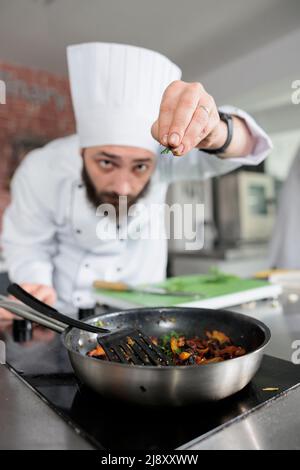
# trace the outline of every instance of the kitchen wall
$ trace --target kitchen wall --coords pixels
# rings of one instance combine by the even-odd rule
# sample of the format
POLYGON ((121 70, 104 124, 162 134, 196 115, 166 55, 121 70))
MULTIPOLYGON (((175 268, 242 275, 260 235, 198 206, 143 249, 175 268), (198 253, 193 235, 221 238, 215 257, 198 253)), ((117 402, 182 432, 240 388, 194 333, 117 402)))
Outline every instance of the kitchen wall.
POLYGON ((47 72, 7 63, 0 62, 0 78, 6 85, 6 104, 0 104, 0 230, 3 212, 9 201, 9 185, 13 172, 26 153, 32 149, 43 145, 52 139, 74 133, 74 121, 69 92, 68 82, 66 78, 47 72))

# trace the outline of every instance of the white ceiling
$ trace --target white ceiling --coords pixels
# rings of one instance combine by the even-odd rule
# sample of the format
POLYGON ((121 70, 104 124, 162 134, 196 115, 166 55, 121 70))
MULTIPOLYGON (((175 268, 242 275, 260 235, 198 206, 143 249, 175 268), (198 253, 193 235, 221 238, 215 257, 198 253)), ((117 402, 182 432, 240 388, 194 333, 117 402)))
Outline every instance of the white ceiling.
POLYGON ((0 59, 61 74, 66 74, 65 48, 68 44, 89 41, 106 41, 128 43, 154 49, 166 54, 184 70, 184 80, 201 80, 201 76, 276 39, 299 27, 300 11, 300 0, 294 0, 149 0, 0 0, 0 59))

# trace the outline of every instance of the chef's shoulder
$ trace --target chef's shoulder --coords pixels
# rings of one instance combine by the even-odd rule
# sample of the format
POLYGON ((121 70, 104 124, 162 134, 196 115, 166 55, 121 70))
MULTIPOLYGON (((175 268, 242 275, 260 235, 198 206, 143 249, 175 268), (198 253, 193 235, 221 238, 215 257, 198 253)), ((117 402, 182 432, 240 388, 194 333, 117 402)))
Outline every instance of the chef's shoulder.
POLYGON ((68 200, 73 183, 79 179, 82 165, 81 157, 79 153, 79 146, 78 137, 75 135, 55 140, 41 148, 33 150, 27 154, 15 172, 12 182, 12 188, 13 196, 21 195, 21 197, 30 201, 36 200, 45 208, 52 208, 56 207, 60 200, 68 200))
POLYGON ((41 148, 36 149, 28 153, 23 160, 16 173, 16 177, 21 176, 26 176, 32 184, 40 182, 41 183, 59 183, 64 179, 76 179, 80 174, 82 162, 79 152, 79 143, 77 135, 72 135, 52 141, 41 148))

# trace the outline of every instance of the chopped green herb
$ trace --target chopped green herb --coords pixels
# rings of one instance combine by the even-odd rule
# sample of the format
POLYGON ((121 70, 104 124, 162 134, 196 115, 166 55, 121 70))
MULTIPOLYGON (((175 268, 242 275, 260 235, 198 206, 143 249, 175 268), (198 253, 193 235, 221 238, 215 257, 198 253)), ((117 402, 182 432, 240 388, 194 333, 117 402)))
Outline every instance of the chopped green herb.
POLYGON ((161 154, 167 154, 172 151, 171 150, 169 147, 168 147, 164 148, 161 152, 161 154))
POLYGON ((178 291, 183 291, 185 287, 185 284, 183 280, 179 279, 173 279, 171 280, 170 280, 168 285, 166 288, 166 290, 170 292, 170 293, 178 291))
MULTIPOLYGON (((180 335, 181 337, 182 335, 174 331, 171 331, 171 332, 167 334, 160 338, 160 345, 166 354, 171 357, 173 353, 172 354, 171 343, 171 339, 174 338, 179 339, 180 335)), ((178 354, 180 354, 181 350, 179 349, 175 352, 178 354)))
POLYGON ((162 343, 164 343, 170 341, 172 337, 175 337, 177 339, 181 336, 180 334, 174 331, 170 331, 172 332, 166 334, 162 337, 161 338, 162 343))
POLYGON ((211 267, 209 273, 209 277, 204 281, 207 283, 220 283, 228 281, 234 279, 238 278, 237 277, 233 275, 224 273, 220 271, 217 267, 211 267))

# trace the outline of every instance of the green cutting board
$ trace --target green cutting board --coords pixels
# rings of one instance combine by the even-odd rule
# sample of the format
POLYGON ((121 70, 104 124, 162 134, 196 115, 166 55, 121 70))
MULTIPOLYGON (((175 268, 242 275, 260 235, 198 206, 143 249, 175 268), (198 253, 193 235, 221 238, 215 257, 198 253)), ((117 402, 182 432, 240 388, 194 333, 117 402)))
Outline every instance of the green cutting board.
POLYGON ((158 286, 173 290, 178 290, 187 292, 192 291, 203 295, 196 297, 194 296, 186 297, 175 296, 170 293, 170 295, 158 295, 135 292, 114 292, 109 290, 95 289, 101 299, 109 298, 117 300, 129 305, 151 307, 160 306, 165 307, 183 304, 196 300, 205 300, 227 295, 239 293, 245 291, 259 288, 271 285, 264 281, 249 279, 243 279, 233 276, 226 276, 222 279, 214 281, 214 276, 208 275, 189 275, 170 278, 163 282, 152 285, 156 287, 158 286))

